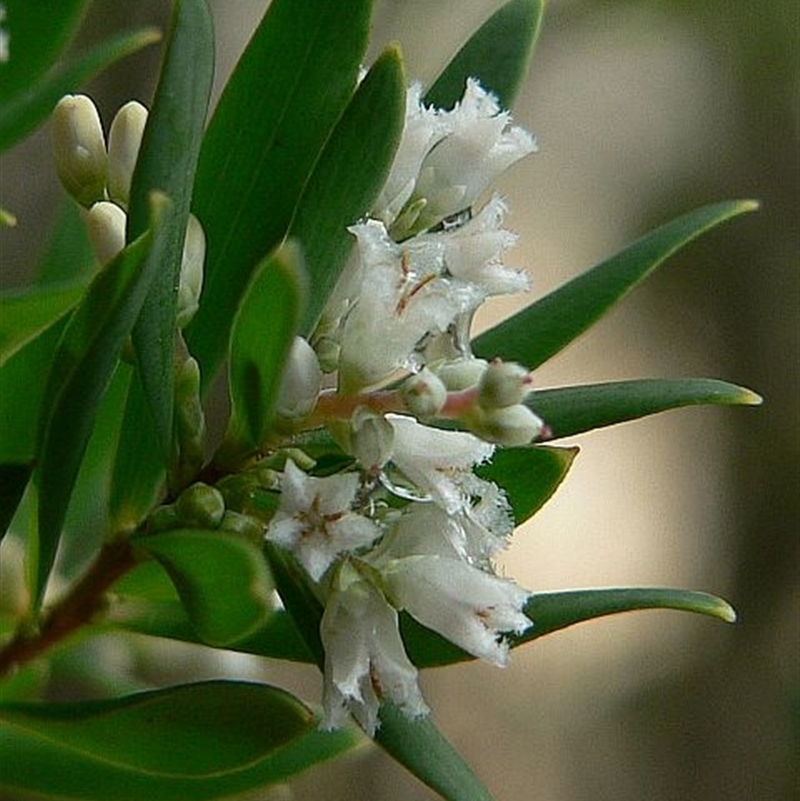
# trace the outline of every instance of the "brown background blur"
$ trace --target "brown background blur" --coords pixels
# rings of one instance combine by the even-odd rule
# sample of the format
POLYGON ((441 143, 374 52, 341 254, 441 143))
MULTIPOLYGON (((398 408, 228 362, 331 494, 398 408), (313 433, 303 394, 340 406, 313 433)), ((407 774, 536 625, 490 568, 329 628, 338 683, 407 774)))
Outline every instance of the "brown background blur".
MULTIPOLYGON (((734 197, 758 198, 763 209, 712 232, 673 259, 593 331, 537 373, 540 386, 640 377, 697 375, 724 378, 754 388, 767 399, 760 409, 697 409, 681 411, 576 438, 583 450, 564 486, 541 514, 520 532, 503 562, 505 572, 533 591, 585 586, 664 585, 710 590, 731 600, 741 616, 736 626, 672 612, 645 612, 589 623, 518 650, 506 671, 474 664, 425 673, 423 687, 439 724, 499 800, 587 801, 782 800, 797 797, 800 682, 798 667, 798 252, 800 199, 798 165, 800 15, 796 2, 551 0, 526 88, 516 104, 515 119, 538 136, 542 151, 517 167, 500 184, 512 210, 507 224, 521 236, 509 260, 530 271, 535 298, 626 245, 647 230, 698 205, 734 197)), ((402 42, 410 77, 429 82, 461 43, 501 2, 486 0, 382 0, 376 15, 374 52, 391 39, 402 42)), ((8 154, 2 160, 2 203, 21 217, 17 230, 1 232, 3 287, 18 285, 37 252, 59 196, 45 129, 8 154)), ((375 749, 365 748, 338 763, 312 771, 273 797, 358 801, 422 801, 435 796, 375 749)), ((131 96, 149 103, 158 52, 154 49, 117 67, 91 87, 106 120, 131 96)), ((263 1, 213 2, 219 47, 218 90, 263 9, 263 1)), ((317 673, 251 659, 198 666, 204 676, 232 670, 270 680, 318 699, 317 673)), ((84 37, 134 21, 163 20, 165 2, 96 3, 84 37)), ((173 651, 165 676, 176 681, 198 653, 190 648, 173 651)), ((488 313, 504 315, 517 306, 498 302, 488 313)))

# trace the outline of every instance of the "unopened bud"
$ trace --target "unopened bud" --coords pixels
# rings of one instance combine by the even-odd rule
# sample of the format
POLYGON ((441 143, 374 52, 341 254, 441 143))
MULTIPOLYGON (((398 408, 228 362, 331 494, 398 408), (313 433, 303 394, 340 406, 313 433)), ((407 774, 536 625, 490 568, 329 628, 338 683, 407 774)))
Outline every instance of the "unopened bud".
POLYGON ((481 359, 469 358, 463 358, 431 365, 431 368, 444 384, 448 391, 460 391, 478 384, 487 367, 487 362, 481 359))
POLYGON ((404 381, 400 389, 400 393, 407 408, 416 417, 424 419, 435 416, 443 407, 447 398, 447 390, 442 380, 427 368, 423 368, 420 372, 410 376, 404 381))
POLYGON ((54 110, 52 120, 52 135, 57 174, 66 191, 85 208, 104 198, 107 172, 107 156, 104 135, 98 111, 93 101, 85 95, 66 95, 59 101, 54 110))
POLYGON ((110 198, 124 206, 128 205, 132 178, 136 163, 148 114, 147 109, 137 101, 130 101, 119 109, 110 127, 108 141, 108 193, 110 198))
POLYGON ((306 340, 296 336, 290 348, 279 393, 276 411, 281 418, 300 418, 309 415, 316 404, 322 384, 322 374, 316 353, 306 340))
POLYGON ((350 423, 350 447, 353 454, 363 467, 370 471, 375 471, 384 465, 391 456, 394 443, 394 429, 391 423, 384 417, 364 407, 358 407, 353 414, 350 423))
POLYGON ((502 361, 497 359, 490 362, 482 376, 479 384, 478 399, 479 404, 486 409, 510 407, 521 403, 531 390, 531 380, 529 371, 524 367, 516 363, 502 361))
POLYGON ((175 444, 177 451, 177 458, 175 464, 176 478, 179 486, 192 478, 203 463, 206 432, 206 420, 200 396, 201 381, 199 363, 189 355, 181 364, 176 364, 175 373, 175 404, 174 409, 175 431, 175 444))
POLYGON ((325 373, 332 373, 338 368, 341 351, 341 345, 337 340, 331 337, 323 336, 316 341, 314 348, 319 361, 320 369, 325 373))
POLYGON ((90 208, 86 216, 87 234, 94 254, 100 264, 104 265, 111 261, 125 246, 126 214, 117 204, 107 201, 99 201, 90 208))
POLYGON ((158 507, 151 512, 147 520, 147 528, 149 533, 156 533, 175 529, 181 527, 181 522, 173 505, 166 505, 158 507))
POLYGON ((222 521, 225 511, 225 504, 223 496, 217 489, 201 482, 192 485, 183 491, 175 503, 175 511, 182 525, 216 529, 222 521))
POLYGON ((254 519, 247 515, 230 510, 226 510, 222 518, 219 529, 228 532, 239 535, 255 543, 260 544, 263 539, 264 531, 263 527, 254 519))
POLYGON ((188 218, 183 250, 177 303, 176 320, 177 327, 182 329, 192 320, 199 307, 199 300, 202 289, 206 243, 204 231, 199 221, 194 215, 190 214, 188 218))
POLYGON ((486 441, 509 447, 528 445, 541 434, 544 428, 544 423, 538 416, 527 407, 521 404, 490 409, 481 409, 468 421, 470 430, 486 441))

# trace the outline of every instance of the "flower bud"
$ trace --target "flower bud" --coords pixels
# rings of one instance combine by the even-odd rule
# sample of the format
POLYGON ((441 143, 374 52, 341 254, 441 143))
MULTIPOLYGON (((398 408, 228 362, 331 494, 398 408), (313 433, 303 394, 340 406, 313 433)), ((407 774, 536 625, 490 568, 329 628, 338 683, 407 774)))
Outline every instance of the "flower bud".
POLYGON ((296 336, 290 348, 280 389, 276 410, 278 415, 285 418, 298 418, 307 416, 314 408, 321 388, 322 374, 316 353, 306 340, 296 336))
POLYGON ((521 404, 489 409, 478 409, 476 414, 467 421, 471 431, 486 441, 509 447, 527 445, 537 438, 544 429, 544 423, 538 416, 527 407, 521 404))
POLYGON ((338 341, 332 337, 324 336, 316 340, 314 348, 319 361, 320 369, 325 373, 330 373, 338 369, 341 347, 338 341))
POLYGON ((469 358, 464 358, 451 361, 445 361, 431 366, 431 368, 444 384, 448 391, 460 391, 478 384, 487 366, 487 362, 481 359, 469 358))
POLYGON ((207 430, 205 416, 200 396, 201 381, 199 363, 192 357, 188 355, 181 365, 176 363, 174 376, 175 384, 174 395, 175 444, 177 451, 177 460, 174 468, 176 472, 175 478, 180 482, 191 480, 203 463, 205 439, 207 430))
POLYGON ((126 213, 117 204, 107 201, 100 201, 91 206, 86 216, 87 234, 94 254, 100 264, 104 265, 111 261, 125 247, 126 213))
POLYGON ((148 114, 147 108, 136 101, 131 101, 119 109, 111 124, 108 140, 108 193, 110 198, 124 206, 128 206, 131 182, 137 159, 148 114))
POLYGON ((350 441, 352 453, 364 468, 370 471, 375 471, 382 467, 391 456, 394 443, 394 427, 386 418, 364 407, 357 407, 351 418, 350 441))
POLYGON ((401 384, 400 392, 407 409, 418 418, 427 418, 435 416, 443 407, 447 398, 447 390, 442 380, 427 368, 423 368, 419 373, 410 376, 401 384))
POLYGON ((264 530, 260 524, 250 516, 230 510, 226 510, 219 525, 219 529, 228 532, 239 535, 259 545, 263 539, 264 530))
POLYGON ((182 525, 215 529, 219 526, 225 513, 225 504, 223 496, 217 489, 201 482, 197 482, 183 491, 173 506, 182 525))
POLYGON ((199 221, 194 215, 190 214, 188 218, 183 250, 176 313, 176 326, 182 330, 192 319, 199 308, 199 300, 202 289, 206 243, 204 231, 199 221))
POLYGON ((56 105, 52 119, 52 133, 55 159, 58 176, 66 191, 83 206, 88 207, 97 201, 104 199, 107 171, 107 156, 103 131, 98 111, 92 100, 85 95, 66 95, 56 105))
POLYGON ((531 390, 531 380, 529 371, 519 364, 495 359, 487 367, 481 378, 478 391, 478 403, 486 409, 501 408, 513 406, 521 403, 531 390))
POLYGON ((156 507, 149 515, 147 521, 147 525, 148 533, 155 533, 172 530, 181 527, 182 523, 177 514, 173 504, 156 507))

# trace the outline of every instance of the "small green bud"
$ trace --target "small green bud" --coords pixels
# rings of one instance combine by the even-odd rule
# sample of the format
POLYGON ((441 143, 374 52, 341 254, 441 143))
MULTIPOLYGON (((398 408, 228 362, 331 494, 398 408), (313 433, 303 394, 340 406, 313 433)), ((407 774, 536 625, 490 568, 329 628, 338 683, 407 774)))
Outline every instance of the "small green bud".
POLYGON ((489 363, 481 378, 478 391, 478 403, 486 409, 510 407, 521 403, 531 390, 531 380, 529 371, 524 367, 516 363, 503 361, 496 359, 489 363))
POLYGON ((466 358, 432 364, 430 368, 442 381, 448 391, 459 391, 467 389, 478 384, 487 367, 487 363, 484 359, 466 358))
POLYGON ((486 441, 509 447, 520 446, 529 444, 541 434, 544 429, 544 422, 527 407, 521 404, 489 409, 476 408, 466 421, 470 430, 486 441))
POLYGON ((129 201, 131 182, 148 116, 148 110, 141 104, 136 101, 130 101, 119 109, 110 127, 108 141, 108 194, 111 199, 126 207, 129 201))
POLYGON ((190 214, 188 219, 184 242, 177 302, 176 319, 177 328, 183 329, 192 319, 199 308, 199 300, 203 284, 206 241, 203 229, 199 221, 194 215, 190 214))
POLYGON ((201 380, 198 362, 189 355, 181 364, 175 364, 175 402, 174 406, 175 434, 175 446, 177 450, 176 477, 179 486, 192 478, 203 463, 205 440, 207 431, 204 411, 200 397, 201 380))
POLYGON ((279 393, 276 411, 279 416, 285 418, 301 418, 310 414, 316 404, 322 384, 322 374, 316 352, 303 337, 295 337, 289 351, 279 393))
POLYGON ((224 531, 233 533, 244 537, 253 542, 258 543, 262 541, 264 534, 264 529, 261 524, 251 517, 241 513, 230 510, 226 510, 222 518, 219 529, 224 531))
POLYGON ((103 130, 98 111, 93 101, 85 95, 66 95, 57 103, 52 116, 52 136, 57 174, 66 191, 83 206, 88 207, 100 200, 104 199, 107 173, 107 155, 103 130))
POLYGON ((331 373, 338 369, 339 362, 341 351, 341 345, 335 338, 327 336, 323 336, 316 340, 314 347, 319 362, 320 368, 323 373, 331 373))
POLYGON ((350 423, 350 450, 363 467, 370 471, 375 471, 382 467, 388 460, 392 453, 394 442, 394 429, 391 423, 384 417, 364 407, 358 407, 352 415, 350 423))
POLYGON ((151 512, 147 520, 147 529, 149 533, 156 533, 170 530, 181 527, 181 522, 173 505, 167 505, 158 507, 151 512))
POLYGON ((435 416, 443 407, 447 399, 447 390, 442 380, 427 368, 423 368, 420 372, 408 377, 401 386, 400 393, 408 410, 417 417, 423 419, 435 416))
POLYGON ((182 525, 216 529, 222 521, 225 511, 225 503, 222 493, 215 488, 201 482, 198 482, 185 489, 174 504, 176 513, 182 525))
POLYGON ((105 265, 121 252, 125 245, 126 214, 117 204, 107 201, 99 201, 91 206, 86 215, 87 234, 94 254, 100 264, 105 265))

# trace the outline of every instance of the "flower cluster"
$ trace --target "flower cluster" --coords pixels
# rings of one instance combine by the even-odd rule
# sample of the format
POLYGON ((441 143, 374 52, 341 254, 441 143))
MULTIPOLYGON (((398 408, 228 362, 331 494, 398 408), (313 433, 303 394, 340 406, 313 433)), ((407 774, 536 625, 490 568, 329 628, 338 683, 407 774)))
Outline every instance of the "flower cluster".
POLYGON ((520 129, 477 82, 470 79, 461 102, 450 112, 424 106, 416 84, 408 92, 405 128, 391 172, 370 217, 349 228, 355 239, 353 254, 309 342, 298 339, 292 349, 278 404, 279 416, 297 420, 297 431, 323 422, 355 463, 352 468, 334 475, 317 475, 288 458, 280 478, 280 502, 267 530, 267 538, 294 553, 325 603, 320 632, 325 651, 324 726, 336 727, 352 713, 368 733, 375 733, 381 702, 389 701, 413 717, 428 712, 418 685, 417 670, 406 653, 399 629, 399 613, 405 613, 476 657, 501 666, 508 660, 508 634, 520 633, 532 624, 523 612, 528 592, 495 573, 492 560, 514 531, 511 511, 502 489, 475 474, 474 468, 490 459, 496 445, 525 445, 543 434, 543 422, 523 403, 530 389, 530 373, 519 365, 473 358, 469 345, 469 329, 475 309, 490 296, 527 289, 527 276, 504 265, 501 259, 516 237, 502 227, 507 207, 496 193, 473 214, 477 202, 500 172, 535 149, 533 137, 520 129), (337 372, 337 389, 320 391, 324 372, 337 372), (441 418, 455 419, 462 430, 448 430, 427 424, 441 418))

